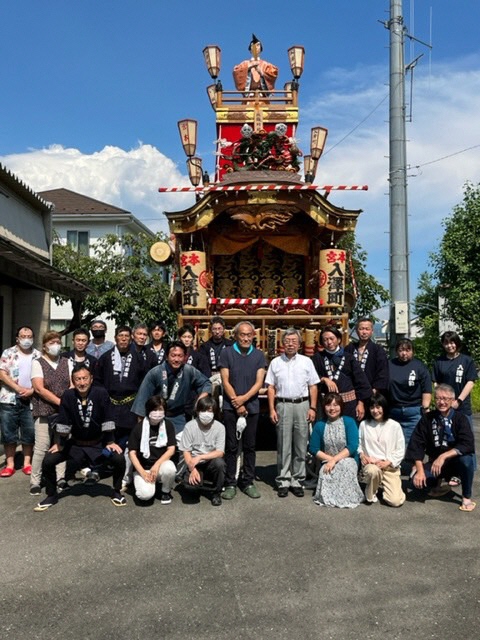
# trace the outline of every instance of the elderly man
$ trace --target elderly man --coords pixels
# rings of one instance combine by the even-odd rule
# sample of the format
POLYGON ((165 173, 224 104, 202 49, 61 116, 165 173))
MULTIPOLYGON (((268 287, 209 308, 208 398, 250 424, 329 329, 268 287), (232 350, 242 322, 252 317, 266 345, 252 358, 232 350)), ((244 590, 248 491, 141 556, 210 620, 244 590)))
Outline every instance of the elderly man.
POLYGON ((220 356, 219 364, 224 392, 224 420, 226 431, 226 441, 225 462, 226 466, 225 489, 222 495, 223 499, 233 499, 236 494, 236 466, 239 443, 241 439, 243 454, 243 464, 238 480, 239 487, 251 498, 260 498, 260 494, 254 483, 256 455, 256 432, 260 410, 258 394, 264 382, 266 362, 263 352, 253 347, 253 340, 255 336, 255 329, 252 323, 244 321, 237 324, 233 332, 235 340, 233 345, 223 350, 220 356))
POLYGON ((359 339, 357 343, 351 343, 345 347, 345 352, 352 354, 359 363, 369 382, 373 393, 377 392, 386 397, 388 396, 389 380, 389 367, 387 354, 381 346, 372 341, 374 325, 372 319, 363 317, 358 320, 356 324, 356 331, 359 339))
POLYGON ((314 422, 316 415, 317 397, 319 378, 311 359, 298 353, 301 343, 301 333, 294 328, 288 328, 283 336, 284 353, 272 360, 268 369, 266 379, 270 418, 277 428, 277 497, 287 497, 290 488, 295 497, 304 497, 304 490, 302 485, 306 476, 306 465, 305 461, 309 437, 308 422, 314 422))
POLYGON ((438 497, 450 492, 450 487, 441 485, 441 478, 449 480, 454 476, 460 477, 462 487, 462 503, 459 510, 466 512, 474 511, 476 503, 471 500, 475 463, 475 450, 474 437, 467 417, 455 411, 452 406, 455 399, 455 391, 449 384, 439 384, 435 390, 435 410, 423 415, 414 430, 407 448, 405 457, 414 462, 413 486, 418 489, 431 488, 429 496, 438 497), (424 462, 425 455, 429 461, 424 462))
POLYGON ((5 478, 10 477, 15 473, 14 460, 17 444, 19 437, 22 444, 24 457, 22 471, 27 475, 31 475, 31 462, 34 440, 34 420, 32 414, 31 401, 34 390, 31 381, 31 368, 33 359, 41 356, 40 352, 33 348, 34 334, 32 328, 28 326, 21 326, 16 333, 16 344, 3 352, 0 361, 0 416, 2 440, 5 449, 6 465, 0 472, 0 477, 5 478))
POLYGON ((185 364, 187 349, 181 341, 174 341, 166 349, 166 361, 150 370, 145 377, 141 385, 131 411, 139 417, 145 417, 145 403, 152 396, 159 395, 166 400, 167 407, 166 416, 174 425, 177 439, 178 441, 186 423, 185 410, 185 404, 193 392, 199 399, 211 393, 211 384, 207 377, 191 365, 185 364))
MULTIPOLYGON (((111 500, 114 506, 121 507, 126 506, 126 500, 120 493, 122 479, 125 469, 125 462, 121 449, 114 441, 115 426, 107 391, 100 387, 92 387, 93 377, 87 366, 81 364, 72 372, 72 381, 74 388, 64 392, 60 404, 58 421, 55 428, 55 442, 45 457, 43 463, 43 472, 45 479, 47 497, 33 509, 42 513, 58 503, 56 481, 56 465, 69 460, 78 468, 96 466, 107 459, 113 467, 113 489, 111 500)), ((94 471, 88 481, 94 482, 100 478, 94 471)))
POLYGON ((90 326, 90 330, 92 335, 92 339, 86 348, 86 353, 92 356, 98 360, 101 356, 115 346, 111 341, 106 340, 105 335, 106 337, 107 324, 100 318, 93 320, 90 326))

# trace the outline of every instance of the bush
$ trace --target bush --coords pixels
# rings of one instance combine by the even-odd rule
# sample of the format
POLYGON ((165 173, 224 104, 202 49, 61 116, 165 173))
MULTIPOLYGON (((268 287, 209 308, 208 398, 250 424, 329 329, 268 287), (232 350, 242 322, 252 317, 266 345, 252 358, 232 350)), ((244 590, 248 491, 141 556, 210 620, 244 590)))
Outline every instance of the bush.
POLYGON ((477 413, 480 412, 480 380, 477 380, 473 388, 471 393, 472 405, 472 409, 473 413, 477 413))

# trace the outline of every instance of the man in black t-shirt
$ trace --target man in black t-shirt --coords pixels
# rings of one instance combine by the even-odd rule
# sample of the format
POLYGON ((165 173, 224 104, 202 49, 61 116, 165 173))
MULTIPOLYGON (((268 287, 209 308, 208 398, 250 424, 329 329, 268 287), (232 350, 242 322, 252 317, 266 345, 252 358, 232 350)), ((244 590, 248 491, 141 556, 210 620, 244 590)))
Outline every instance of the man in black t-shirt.
POLYGON ((223 350, 220 356, 219 365, 224 391, 224 420, 226 431, 226 439, 225 460, 226 466, 225 489, 221 498, 232 499, 236 494, 236 465, 239 443, 241 439, 243 454, 243 464, 238 480, 239 487, 251 498, 259 498, 260 494, 254 484, 256 453, 255 449, 257 424, 259 415, 259 406, 258 393, 264 382, 266 362, 263 352, 253 347, 255 328, 250 322, 242 321, 234 329, 235 342, 232 346, 223 350))

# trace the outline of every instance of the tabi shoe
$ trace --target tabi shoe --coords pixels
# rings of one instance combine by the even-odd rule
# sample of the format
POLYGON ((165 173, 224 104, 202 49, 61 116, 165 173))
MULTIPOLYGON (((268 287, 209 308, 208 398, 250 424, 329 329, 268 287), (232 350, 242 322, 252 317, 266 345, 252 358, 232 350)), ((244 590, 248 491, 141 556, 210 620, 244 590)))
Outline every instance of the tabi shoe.
POLYGON ((279 487, 277 490, 277 494, 279 498, 286 498, 288 495, 289 491, 288 487, 279 487))

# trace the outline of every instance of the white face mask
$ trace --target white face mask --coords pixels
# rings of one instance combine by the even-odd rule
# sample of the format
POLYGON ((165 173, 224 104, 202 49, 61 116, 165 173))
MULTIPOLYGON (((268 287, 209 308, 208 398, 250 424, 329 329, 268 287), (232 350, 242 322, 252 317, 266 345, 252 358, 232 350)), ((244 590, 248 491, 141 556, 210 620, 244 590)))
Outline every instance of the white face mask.
POLYGON ((33 345, 33 340, 31 339, 19 339, 19 343, 20 347, 26 350, 31 348, 33 345))
POLYGON ((214 421, 214 413, 210 411, 202 411, 198 413, 198 418, 200 422, 204 425, 207 425, 214 421))
POLYGON ((151 411, 148 415, 149 420, 151 424, 156 425, 160 423, 164 418, 166 413, 162 410, 153 410, 155 411, 151 411))
POLYGON ((62 348, 60 344, 54 344, 46 348, 46 352, 50 355, 54 357, 58 356, 60 353, 62 348))

